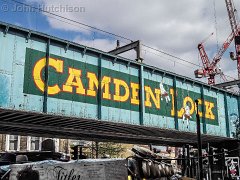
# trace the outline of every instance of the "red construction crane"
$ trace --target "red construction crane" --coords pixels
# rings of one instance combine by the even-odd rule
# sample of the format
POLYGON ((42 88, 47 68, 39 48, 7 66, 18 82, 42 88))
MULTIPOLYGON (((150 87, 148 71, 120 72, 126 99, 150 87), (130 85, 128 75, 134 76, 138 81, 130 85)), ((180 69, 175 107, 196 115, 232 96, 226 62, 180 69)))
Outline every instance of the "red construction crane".
POLYGON ((232 60, 237 60, 238 79, 240 79, 240 35, 239 37, 240 33, 239 24, 236 17, 236 12, 237 12, 235 8, 232 0, 225 0, 226 5, 228 13, 231 28, 233 35, 234 33, 235 41, 235 46, 236 54, 235 56, 233 52, 230 52, 230 56, 232 60))
MULTIPOLYGON (((220 74, 224 81, 226 81, 226 78, 221 71, 217 66, 217 65, 224 53, 227 49, 232 41, 234 39, 235 35, 234 33, 231 33, 220 49, 211 62, 210 61, 206 52, 203 45, 204 41, 199 44, 198 43, 198 48, 199 52, 203 65, 203 69, 198 69, 194 71, 196 79, 197 78, 208 77, 208 84, 210 85, 214 85, 215 83, 215 75, 216 75, 220 74)), ((211 36, 213 34, 212 32, 211 36)))
POLYGON ((227 49, 234 38, 235 40, 235 44, 236 54, 235 56, 233 52, 230 52, 230 58, 233 60, 237 60, 237 64, 238 76, 239 80, 240 78, 240 30, 238 22, 236 17, 236 10, 235 8, 232 0, 225 0, 228 14, 231 28, 232 32, 219 50, 215 57, 213 59, 211 63, 210 62, 204 48, 203 43, 198 44, 198 47, 199 53, 203 63, 203 69, 199 69, 194 71, 196 79, 197 78, 208 77, 208 84, 210 85, 214 85, 215 83, 215 75, 220 74, 221 78, 223 78, 226 82, 226 78, 221 71, 217 66, 217 65, 224 53, 227 49))

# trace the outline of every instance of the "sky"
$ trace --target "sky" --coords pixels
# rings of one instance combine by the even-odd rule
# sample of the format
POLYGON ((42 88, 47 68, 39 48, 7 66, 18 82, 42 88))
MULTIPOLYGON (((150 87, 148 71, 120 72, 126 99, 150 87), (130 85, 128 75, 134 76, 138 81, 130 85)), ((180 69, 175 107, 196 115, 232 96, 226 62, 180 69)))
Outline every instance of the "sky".
MULTIPOLYGON (((203 0, 199 1, 195 0, 153 0, 149 1, 143 0, 67 0, 17 0, 23 2, 61 16, 102 29, 106 31, 126 37, 134 41, 139 39, 144 44, 168 53, 191 62, 198 65, 202 65, 196 46, 212 33, 214 34, 208 38, 204 44, 206 51, 211 61, 218 50, 231 32, 231 30, 226 7, 225 0, 203 0)), ((115 37, 58 17, 39 11, 30 10, 22 5, 18 4, 11 0, 0 0, 0 21, 6 22, 38 31, 85 45, 107 51, 114 49, 116 46, 116 40, 120 40, 122 46, 130 41, 121 38, 115 37)), ((166 70, 192 78, 194 78, 194 70, 200 68, 191 64, 150 49, 142 46, 142 55, 144 59, 144 63, 166 70)), ((224 55, 219 64, 219 66, 225 74, 229 76, 227 80, 232 80, 237 77, 237 63, 229 59, 229 51, 234 51, 233 43, 224 55)), ((122 55, 131 59, 135 58, 134 51, 122 55)), ((240 1, 234 0, 235 8, 240 11, 240 1)), ((207 78, 201 80, 207 83, 207 78)), ((218 77, 218 82, 223 82, 218 77)))

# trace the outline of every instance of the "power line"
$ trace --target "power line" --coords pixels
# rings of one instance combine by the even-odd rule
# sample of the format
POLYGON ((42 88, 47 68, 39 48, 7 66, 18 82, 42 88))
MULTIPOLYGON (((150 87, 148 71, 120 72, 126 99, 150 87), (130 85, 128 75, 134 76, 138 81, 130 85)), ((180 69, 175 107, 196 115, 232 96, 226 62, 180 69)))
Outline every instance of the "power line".
POLYGON ((124 39, 129 41, 133 41, 132 40, 121 35, 115 34, 101 29, 93 26, 91 26, 87 24, 71 19, 64 17, 60 15, 56 14, 53 13, 37 7, 30 5, 26 3, 20 2, 16 0, 10 0, 12 1, 19 4, 29 7, 36 10, 40 11, 56 16, 60 18, 62 18, 69 21, 73 22, 80 25, 85 26, 87 27, 98 31, 101 32, 112 35, 113 36, 124 39))
POLYGON ((219 49, 219 45, 218 36, 218 32, 217 25, 218 27, 216 12, 216 4, 215 0, 213 0, 213 6, 214 12, 214 16, 215 30, 216 35, 217 47, 217 52, 219 49))
MULTIPOLYGON (((159 54, 149 51, 148 51, 145 49, 143 50, 154 55, 164 58, 164 57, 159 54)), ((187 66, 185 64, 175 61, 176 60, 166 58, 166 59, 171 61, 175 63, 181 64, 185 66, 187 66)), ((194 66, 196 66, 202 68, 204 67, 202 66, 194 63, 190 63, 187 61, 183 61, 186 62, 194 66)), ((224 74, 226 77, 236 80, 237 79, 233 77, 228 75, 224 74)), ((170 57, 172 57, 171 55, 170 57)), ((190 67, 189 65, 188 67, 190 67)))
POLYGON ((202 67, 200 66, 199 65, 184 59, 178 57, 166 52, 160 50, 149 46, 144 44, 141 45, 150 49, 161 53, 169 56, 174 58, 185 62, 191 64, 195 66, 202 67))
MULTIPOLYGON (((161 55, 158 53, 153 52, 146 49, 143 49, 143 51, 147 52, 145 53, 150 53, 156 56, 163 58, 165 60, 172 61, 175 65, 175 63, 180 64, 186 66, 188 66, 186 64, 182 63, 179 62, 173 59, 167 58, 162 55, 161 55)), ((195 66, 201 67, 202 66, 195 64, 191 64, 195 66)), ((193 67, 189 65, 188 67, 191 68, 193 67)))
MULTIPOLYGON (((43 12, 45 13, 44 15, 48 17, 59 21, 70 25, 73 26, 80 28, 84 30, 92 32, 94 35, 95 33, 95 31, 90 29, 94 29, 92 28, 86 28, 82 27, 85 25, 82 25, 80 26, 73 23, 68 22, 66 22, 70 20, 63 17, 47 11, 45 11, 39 8, 29 5, 28 4, 19 2, 21 4, 32 8, 35 9, 39 10, 38 14, 39 12, 43 12), (56 16, 58 17, 53 17, 56 16), (64 19, 66 20, 63 20, 64 19)), ((125 39, 126 41, 121 40, 122 43, 128 44, 128 43, 130 40, 126 38, 125 39)), ((16 2, 14 3, 8 2, 8 3, 13 5, 17 3, 18 3, 18 1, 10 0, 11 1, 16 2)), ((113 35, 113 33, 111 34, 110 35, 114 37, 118 37, 118 35, 113 35)), ((109 33, 111 32, 107 33, 106 33, 107 31, 103 33, 110 34, 109 33)), ((5 2, 7 1, 5 0, 1 0, 5 2)), ((37 12, 36 10, 35 12, 37 12)), ((98 31, 97 29, 96 31, 98 31)), ((132 43, 132 40, 131 41, 132 43)))
MULTIPOLYGON (((99 28, 92 26, 89 25, 78 21, 61 16, 45 10, 31 5, 26 3, 20 2, 16 0, 10 0, 16 3, 21 4, 21 5, 29 7, 33 9, 47 13, 60 18, 73 22, 80 25, 85 26, 87 27, 103 33, 111 35, 122 39, 127 40, 132 42, 133 40, 129 38, 125 37, 124 36, 109 32, 110 31, 103 30, 99 28)), ((171 54, 158 49, 152 47, 148 45, 142 44, 144 46, 150 49, 157 51, 161 53, 169 56, 174 58, 185 62, 190 64, 195 65, 199 67, 199 65, 193 63, 187 60, 183 59, 171 54)))
POLYGON ((53 16, 45 15, 48 17, 62 22, 76 27, 79 27, 85 30, 92 31, 86 28, 82 27, 81 27, 77 25, 63 20, 55 17, 53 16))
MULTIPOLYGON (((29 4, 21 2, 17 0, 11 0, 11 1, 21 5, 26 6, 35 10, 37 10, 57 17, 80 25, 83 26, 87 27, 106 34, 126 40, 133 42, 133 40, 129 38, 104 30, 101 29, 84 23, 68 18, 65 17, 51 12, 45 10, 38 7, 33 6, 29 4)), ((204 66, 197 65, 199 64, 194 63, 182 58, 176 56, 161 50, 157 49, 145 44, 142 44, 142 46, 143 46, 150 49, 166 55, 175 59, 177 59, 186 63, 188 63, 195 66, 202 68, 204 66)), ((56 20, 58 20, 72 25, 77 26, 73 24, 59 19, 56 20)), ((234 79, 236 79, 230 76, 226 75, 226 76, 234 79)), ((1 0, 4 1, 6 2, 6 0, 1 0)), ((86 28, 81 27, 84 29, 86 28)), ((172 60, 175 62, 177 61, 172 60)), ((55 18, 53 17, 52 17, 50 18, 55 18)), ((48 17, 50 17, 49 15, 48 17)), ((177 63, 179 63, 178 61, 177 63)))

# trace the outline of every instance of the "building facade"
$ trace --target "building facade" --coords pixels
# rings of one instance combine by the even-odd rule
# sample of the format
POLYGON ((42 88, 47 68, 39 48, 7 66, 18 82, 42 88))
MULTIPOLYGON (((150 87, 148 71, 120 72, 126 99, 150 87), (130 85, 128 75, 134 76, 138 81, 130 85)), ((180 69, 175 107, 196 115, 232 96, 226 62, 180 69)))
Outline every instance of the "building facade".
POLYGON ((69 154, 70 141, 65 139, 51 138, 40 137, 26 136, 15 135, 7 134, 0 134, 0 152, 4 152, 27 151, 41 151, 41 143, 46 139, 51 139, 54 141, 55 145, 55 152, 62 152, 68 154, 69 154))

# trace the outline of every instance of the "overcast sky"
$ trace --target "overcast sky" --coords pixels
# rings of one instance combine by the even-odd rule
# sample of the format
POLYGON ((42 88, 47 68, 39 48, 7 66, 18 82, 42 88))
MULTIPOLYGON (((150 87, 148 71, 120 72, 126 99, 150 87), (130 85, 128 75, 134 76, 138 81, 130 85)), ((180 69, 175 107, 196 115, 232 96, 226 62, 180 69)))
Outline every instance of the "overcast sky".
MULTIPOLYGON (((226 39, 231 32, 230 25, 225 4, 225 0, 155 0, 148 1, 144 0, 70 0, 26 0, 22 2, 30 3, 35 6, 43 5, 47 10, 70 19, 88 24, 96 27, 128 38, 134 40, 140 40, 145 44, 169 53, 197 64, 202 64, 198 54, 197 45, 200 42, 213 32, 214 34, 204 44, 211 60, 218 49, 226 39), (51 9, 51 7, 67 8, 60 11, 51 9), (71 6, 77 12, 67 12, 71 6)), ((5 2, 1 0, 1 7, 4 3, 9 5, 8 11, 1 11, 1 21, 5 21, 60 37, 103 50, 108 51, 115 48, 117 39, 121 40, 122 45, 128 41, 107 35, 62 19, 57 18, 44 13, 20 12, 14 12, 12 9, 15 4, 9 4, 10 0, 5 2)), ((143 48, 144 63, 194 78, 193 72, 197 67, 157 52, 143 48)), ((229 51, 234 51, 233 46, 227 51, 219 64, 224 73, 233 77, 237 77, 237 70, 236 62, 232 62, 229 57, 229 51)), ((234 1, 237 11, 240 7, 240 2, 234 1)), ((135 58, 133 52, 125 55, 131 58, 135 58)))

